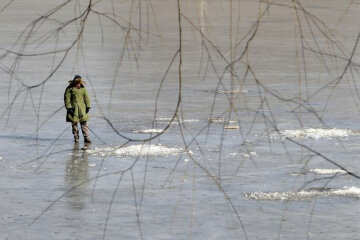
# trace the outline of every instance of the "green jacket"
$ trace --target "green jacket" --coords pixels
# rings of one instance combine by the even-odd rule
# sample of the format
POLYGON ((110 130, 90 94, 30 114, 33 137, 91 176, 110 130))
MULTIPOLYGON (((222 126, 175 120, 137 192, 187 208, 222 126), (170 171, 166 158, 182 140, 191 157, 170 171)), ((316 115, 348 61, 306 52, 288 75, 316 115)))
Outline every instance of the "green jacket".
POLYGON ((76 88, 71 85, 69 85, 66 89, 64 95, 64 101, 65 107, 68 111, 67 110, 66 121, 69 122, 79 122, 88 121, 89 117, 87 113, 86 112, 86 108, 90 108, 91 106, 89 97, 86 89, 82 84, 80 88, 76 88), (73 109, 73 113, 69 110, 69 109, 73 109))

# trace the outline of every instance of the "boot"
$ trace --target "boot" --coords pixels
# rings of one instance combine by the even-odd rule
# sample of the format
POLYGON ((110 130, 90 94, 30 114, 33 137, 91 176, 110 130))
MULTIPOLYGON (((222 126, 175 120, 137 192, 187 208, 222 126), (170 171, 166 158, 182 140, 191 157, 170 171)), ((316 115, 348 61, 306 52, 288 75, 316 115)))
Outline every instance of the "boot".
POLYGON ((89 137, 85 137, 84 140, 85 143, 92 143, 89 137))
POLYGON ((79 143, 79 138, 74 138, 74 142, 75 144, 79 143))

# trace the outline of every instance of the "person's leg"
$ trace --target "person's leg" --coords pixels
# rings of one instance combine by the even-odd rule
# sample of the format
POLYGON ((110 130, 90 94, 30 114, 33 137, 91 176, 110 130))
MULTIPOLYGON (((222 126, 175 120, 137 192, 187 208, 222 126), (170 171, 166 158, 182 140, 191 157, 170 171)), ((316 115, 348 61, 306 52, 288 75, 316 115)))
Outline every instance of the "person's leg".
POLYGON ((84 142, 87 143, 91 143, 89 129, 86 121, 80 123, 82 131, 82 133, 84 137, 84 142))
POLYGON ((74 142, 77 143, 79 142, 79 133, 78 126, 77 122, 73 122, 71 123, 72 125, 72 131, 74 138, 74 142))

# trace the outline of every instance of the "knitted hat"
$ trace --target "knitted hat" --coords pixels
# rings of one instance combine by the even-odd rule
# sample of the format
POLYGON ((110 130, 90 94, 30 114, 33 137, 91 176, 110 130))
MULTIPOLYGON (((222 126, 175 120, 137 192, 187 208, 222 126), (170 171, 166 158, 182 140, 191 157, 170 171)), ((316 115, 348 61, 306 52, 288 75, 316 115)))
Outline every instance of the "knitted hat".
POLYGON ((75 81, 77 79, 81 79, 81 76, 79 75, 75 75, 74 79, 72 80, 75 81))
POLYGON ((82 79, 80 75, 75 75, 74 79, 72 80, 70 80, 68 81, 69 85, 73 86, 79 83, 81 83, 83 86, 85 83, 82 79))
POLYGON ((80 75, 76 75, 71 83, 73 85, 75 85, 79 83, 81 84, 85 83, 82 81, 82 79, 80 75))

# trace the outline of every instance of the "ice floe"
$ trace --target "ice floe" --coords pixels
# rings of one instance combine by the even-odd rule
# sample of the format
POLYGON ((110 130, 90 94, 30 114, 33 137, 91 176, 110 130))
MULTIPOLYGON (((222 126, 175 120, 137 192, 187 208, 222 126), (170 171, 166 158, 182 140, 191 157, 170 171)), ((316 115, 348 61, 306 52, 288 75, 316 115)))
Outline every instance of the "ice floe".
POLYGON ((308 200, 317 197, 345 197, 360 198, 360 188, 353 186, 346 186, 340 189, 322 188, 314 188, 306 189, 297 192, 293 191, 283 192, 255 192, 246 194, 246 197, 250 199, 261 200, 283 201, 287 201, 308 200))
MULTIPOLYGON (((280 135, 283 137, 296 138, 309 138, 316 139, 325 138, 342 137, 346 137, 351 136, 360 135, 360 132, 357 132, 353 130, 347 129, 339 129, 335 128, 331 129, 325 129, 317 128, 319 129, 311 128, 307 128, 309 129, 288 130, 284 130, 280 131, 280 135)), ((279 135, 277 133, 273 136, 276 137, 275 135, 279 135)))
MULTIPOLYGON (((183 149, 181 148, 172 148, 161 145, 143 145, 139 144, 137 145, 131 145, 124 147, 112 147, 98 148, 87 150, 87 153, 90 154, 100 156, 114 155, 119 156, 137 157, 140 156, 163 156, 176 155, 187 152, 183 149)), ((189 150, 188 152, 191 153, 189 150)))
POLYGON ((309 169, 308 172, 312 172, 313 173, 322 175, 331 174, 342 173, 346 173, 346 171, 341 169, 325 169, 318 168, 314 169, 309 169))

